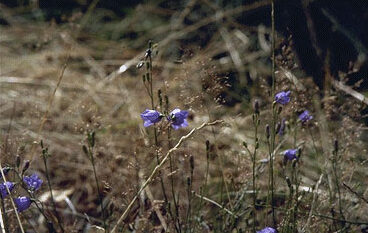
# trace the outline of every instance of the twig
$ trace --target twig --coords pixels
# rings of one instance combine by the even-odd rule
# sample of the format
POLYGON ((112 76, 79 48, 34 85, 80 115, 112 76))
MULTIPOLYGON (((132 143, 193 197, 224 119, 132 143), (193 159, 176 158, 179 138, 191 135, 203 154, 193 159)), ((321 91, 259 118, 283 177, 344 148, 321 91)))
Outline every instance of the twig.
POLYGON ((355 191, 349 186, 343 182, 344 187, 345 187, 351 192, 356 195, 359 199, 363 200, 364 202, 368 204, 368 200, 362 195, 359 194, 355 191))
MULTIPOLYGON (((345 85, 343 82, 335 80, 331 80, 333 86, 337 89, 344 92, 349 95, 350 95, 361 102, 366 103, 364 104, 368 105, 368 98, 363 95, 349 86, 345 85)), ((291 71, 286 69, 282 67, 278 67, 282 72, 286 78, 293 82, 297 89, 301 91, 305 90, 305 88, 303 85, 293 73, 291 73, 291 71)), ((280 72, 275 72, 278 73, 280 72)))
MULTIPOLYGON (((40 135, 47 120, 48 115, 50 111, 56 92, 60 85, 63 78, 64 74, 66 68, 70 57, 70 53, 68 53, 68 57, 67 57, 66 61, 61 69, 56 86, 53 91, 49 99, 46 111, 43 116, 38 130, 38 140, 40 136, 40 135)), ((32 145, 31 154, 31 159, 32 161, 35 153, 35 144, 32 145)))
POLYGON ((235 68, 236 68, 239 75, 239 78, 241 86, 242 87, 246 86, 247 83, 246 82, 247 80, 245 74, 245 68, 239 52, 235 46, 230 36, 231 35, 228 30, 224 27, 221 27, 219 30, 222 37, 225 43, 227 49, 234 64, 235 68))
MULTIPOLYGON (((3 222, 3 217, 2 208, 0 208, 0 223, 1 231, 2 233, 6 233, 5 229, 4 220, 3 222)), ((5 211, 4 214, 6 214, 5 211)))
POLYGON ((43 142, 41 141, 42 152, 42 156, 44 164, 47 181, 50 194, 51 201, 54 213, 61 231, 63 233, 65 232, 62 221, 59 214, 56 209, 56 206, 52 190, 51 182, 48 169, 47 162, 47 157, 49 156, 48 152, 48 148, 44 148, 43 146, 43 142))
POLYGON ((211 203, 212 204, 213 204, 227 212, 229 214, 235 217, 236 218, 238 218, 238 216, 231 211, 225 207, 221 205, 215 201, 204 196, 197 194, 194 195, 206 201, 211 203))
POLYGON ((362 94, 356 91, 350 87, 344 84, 340 81, 334 80, 332 80, 332 85, 336 88, 350 95, 360 101, 368 105, 368 98, 366 97, 362 94))
POLYGON ((224 122, 221 120, 216 120, 216 121, 209 123, 204 123, 200 126, 191 130, 188 134, 180 138, 180 139, 176 145, 168 151, 164 158, 161 161, 154 169, 151 174, 143 184, 137 193, 133 198, 123 213, 118 220, 116 224, 113 228, 111 232, 112 233, 114 233, 117 229, 117 228, 126 217, 131 209, 133 205, 138 198, 140 194, 153 180, 153 179, 157 174, 160 170, 162 166, 166 163, 170 156, 174 151, 178 150, 182 143, 190 137, 197 131, 207 126, 215 125, 224 122))
MULTIPOLYGON (((275 105, 271 104, 272 113, 271 132, 271 136, 268 141, 269 147, 270 162, 269 165, 269 183, 270 201, 272 213, 272 218, 273 226, 276 227, 276 221, 274 201, 274 165, 273 156, 272 152, 273 152, 275 148, 276 132, 276 123, 278 114, 277 114, 276 110, 275 105)), ((271 24, 272 28, 271 35, 272 39, 271 42, 271 47, 272 69, 272 87, 271 98, 274 98, 275 94, 276 83, 275 70, 276 66, 275 59, 275 41, 276 37, 275 30, 275 0, 271 0, 271 24)))
POLYGON ((304 85, 299 80, 291 71, 281 66, 277 66, 279 67, 277 68, 283 72, 277 71, 276 74, 281 73, 293 83, 298 91, 304 91, 305 89, 304 85))
MULTIPOLYGON (((22 233, 24 233, 24 231, 19 215, 13 199, 10 191, 8 185, 5 185, 6 189, 6 190, 9 194, 12 205, 17 218, 18 224, 22 233)), ((1 161, 0 162, 0 170, 2 177, 2 178, 5 184, 7 181, 5 175, 3 171, 3 169, 1 161)))
POLYGON ((315 188, 313 192, 313 197, 311 205, 311 207, 307 221, 302 230, 302 232, 305 232, 306 227, 308 227, 310 226, 310 222, 313 215, 315 205, 317 198, 319 186, 321 183, 323 178, 323 174, 321 174, 320 177, 315 186, 315 188))
MULTIPOLYGON (((167 232, 167 224, 164 217, 160 211, 159 209, 155 208, 154 209, 154 210, 164 230, 164 232, 167 232)), ((153 204, 154 201, 154 198, 151 191, 150 191, 149 187, 146 187, 145 193, 146 191, 147 196, 153 204)))

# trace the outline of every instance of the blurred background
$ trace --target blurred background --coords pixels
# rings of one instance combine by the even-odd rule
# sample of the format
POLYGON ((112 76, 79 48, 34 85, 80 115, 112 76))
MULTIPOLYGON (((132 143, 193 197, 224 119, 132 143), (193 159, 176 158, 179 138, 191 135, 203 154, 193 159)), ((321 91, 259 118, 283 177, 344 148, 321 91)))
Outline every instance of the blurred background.
MULTIPOLYGON (((96 166, 108 215, 108 222, 113 225, 155 165, 155 149, 152 145, 153 131, 144 128, 139 114, 152 105, 142 82, 146 67, 136 68, 144 56, 150 39, 156 47, 153 56, 153 89, 169 97, 170 109, 177 108, 189 110, 189 128, 173 132, 170 140, 162 130, 159 155, 164 155, 172 143, 203 122, 218 119, 225 120, 225 125, 207 128, 186 143, 173 157, 174 171, 165 166, 163 173, 167 183, 173 177, 178 196, 182 198, 182 215, 188 208, 186 178, 191 172, 189 157, 194 157, 195 165, 192 190, 199 193, 209 164, 208 197, 242 215, 236 223, 232 222, 223 210, 207 204, 198 216, 198 232, 246 232, 250 229, 249 216, 249 196, 251 165, 242 145, 243 140, 253 147, 252 105, 256 99, 260 102, 262 120, 260 134, 264 136, 264 126, 271 118, 269 107, 271 103, 271 0, 155 0, 149 1, 115 0, 0 0, 0 108, 1 156, 2 164, 14 164, 16 155, 31 162, 30 170, 45 178, 39 143, 41 138, 50 151, 49 166, 56 204, 68 232, 98 232, 102 223, 98 197, 90 161, 83 153, 82 145, 86 144, 86 133, 94 130, 96 134, 96 166), (206 140, 210 142, 211 148, 206 157, 206 140)), ((368 48, 368 4, 366 0, 338 1, 322 0, 276 0, 275 10, 276 38, 276 65, 277 91, 292 90, 292 104, 286 107, 282 115, 292 123, 296 115, 308 108, 315 116, 310 128, 301 130, 298 144, 303 145, 308 155, 303 164, 302 179, 303 186, 313 188, 325 168, 334 138, 338 136, 343 149, 341 181, 347 182, 363 195, 368 195, 367 183, 368 109, 368 48)), ((163 228, 159 213, 167 217, 162 204, 163 198, 159 182, 155 181, 131 212, 125 223, 125 230, 140 232, 162 232, 163 228)), ((346 190, 346 217, 366 222, 367 205, 359 205, 359 199, 346 190)), ((33 208, 20 216, 30 232, 46 232, 45 219, 33 208)), ((319 212, 328 214, 330 208, 327 198, 328 181, 321 184, 321 205, 316 207, 319 212)), ((311 229, 329 232, 329 220, 315 218, 311 223, 311 229)), ((45 182, 38 197, 50 207, 50 195, 45 182)), ((280 206, 285 200, 286 181, 279 180, 280 206)), ((294 143, 293 137, 285 137, 281 150, 294 143)), ((263 145, 259 150, 260 159, 267 158, 267 147, 263 145)), ((353 225, 352 232, 367 232, 359 225, 353 225)), ((266 173, 264 164, 259 163, 261 175, 266 173)), ((11 224, 16 229, 16 220, 10 217, 11 224)), ((268 184, 265 178, 260 184, 263 188, 268 184)), ((265 194, 259 196, 260 202, 266 199, 265 194)), ((157 109, 162 111, 156 98, 157 109)), ((285 213, 280 213, 280 222, 285 213)))

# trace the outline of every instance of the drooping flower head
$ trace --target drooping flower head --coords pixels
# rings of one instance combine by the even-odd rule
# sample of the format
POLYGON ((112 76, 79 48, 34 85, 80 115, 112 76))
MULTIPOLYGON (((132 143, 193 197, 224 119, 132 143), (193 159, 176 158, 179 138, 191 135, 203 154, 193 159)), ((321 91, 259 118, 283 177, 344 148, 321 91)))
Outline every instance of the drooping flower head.
POLYGON ((299 118, 302 123, 305 123, 311 120, 312 118, 313 120, 313 116, 311 115, 310 114, 308 110, 305 110, 304 112, 299 115, 299 118))
POLYGON ((261 230, 262 231, 257 231, 257 233, 277 233, 276 229, 269 227, 267 227, 261 230))
POLYGON ((298 151, 298 149, 289 149, 287 150, 286 150, 283 152, 285 160, 286 159, 287 160, 291 160, 298 159, 297 155, 298 151))
POLYGON ((288 91, 286 92, 284 91, 280 92, 275 95, 275 101, 280 104, 285 105, 290 102, 290 93, 292 92, 288 91))
POLYGON ((8 187, 9 191, 11 192, 14 187, 14 183, 12 182, 7 181, 6 183, 1 183, 0 186, 0 192, 1 198, 4 198, 9 194, 6 187, 8 187))
POLYGON ((29 208, 31 204, 31 199, 29 197, 23 196, 24 197, 19 197, 14 199, 15 204, 17 208, 17 211, 20 212, 21 212, 29 208))
POLYGON ((144 122, 144 127, 148 127, 158 122, 162 119, 162 114, 155 110, 151 110, 147 109, 142 113, 140 115, 144 122))
POLYGON ((188 123, 186 119, 188 115, 188 111, 177 109, 179 108, 175 108, 170 114, 170 116, 168 116, 168 120, 172 122, 171 123, 172 127, 176 130, 177 130, 180 128, 189 126, 188 125, 188 123))
POLYGON ((27 186, 29 190, 33 191, 37 191, 41 186, 43 182, 43 180, 39 178, 37 174, 33 174, 30 176, 25 176, 23 179, 24 182, 27 186))

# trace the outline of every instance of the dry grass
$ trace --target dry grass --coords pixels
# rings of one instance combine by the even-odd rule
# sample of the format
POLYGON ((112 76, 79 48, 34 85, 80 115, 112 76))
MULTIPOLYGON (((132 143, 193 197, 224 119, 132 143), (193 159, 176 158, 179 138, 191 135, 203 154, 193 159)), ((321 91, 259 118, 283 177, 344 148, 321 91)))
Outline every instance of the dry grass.
MULTIPOLYGON (((190 156, 194 157, 195 166, 192 190, 199 194, 206 174, 206 140, 210 140, 208 188, 201 213, 192 218, 199 223, 196 232, 229 232, 234 227, 250 232, 251 186, 251 162, 242 145, 245 140, 251 150, 254 146, 251 103, 256 99, 261 100, 261 146, 258 153, 259 200, 265 201, 267 193, 267 165, 260 160, 268 158, 263 129, 271 118, 269 108, 270 103, 268 79, 271 73, 269 60, 270 46, 266 39, 269 30, 261 26, 252 28, 237 24, 233 18, 237 14, 266 5, 269 1, 222 11, 208 1, 189 1, 184 11, 167 11, 149 4, 137 7, 134 15, 94 33, 87 17, 85 28, 78 29, 78 20, 62 25, 52 23, 18 20, 12 11, 4 8, 12 24, 0 27, 0 103, 1 155, 2 163, 13 164, 18 153, 23 160, 32 159, 30 170, 38 172, 45 178, 40 148, 37 144, 41 138, 50 150, 49 168, 57 207, 68 232, 95 232, 102 231, 92 225, 102 226, 101 213, 91 165, 81 149, 87 132, 95 129, 97 136, 95 155, 98 176, 103 187, 104 202, 108 207, 110 227, 115 226, 118 219, 156 165, 151 129, 143 127, 139 114, 151 105, 140 78, 144 72, 134 67, 144 54, 148 38, 158 43, 158 53, 154 58, 154 88, 169 96, 171 106, 190 110, 189 128, 173 132, 172 141, 176 142, 193 128, 205 122, 221 119, 227 124, 206 128, 185 142, 173 155, 173 173, 166 164, 161 171, 168 188, 171 177, 175 180, 174 188, 180 200, 180 211, 184 220, 189 203, 187 197, 187 178, 190 174, 190 156), (107 39, 99 33, 118 35, 134 31, 141 33, 137 40, 123 39, 119 40, 107 39), (232 85, 231 72, 248 79, 254 84, 241 83, 232 85), (161 20, 158 27, 146 28, 144 17, 161 20), (199 18, 194 7, 198 4, 208 8, 207 16, 199 18), (228 213, 219 205, 240 216, 235 225, 228 213), (212 30, 205 46, 200 44, 201 36, 206 36, 205 30, 212 30), (243 86, 248 86, 249 96, 240 94, 243 86), (184 18, 196 18, 193 24, 184 24, 184 18), (218 17, 226 19, 226 23, 218 23, 218 17), (65 63, 65 71, 61 74, 65 63)), ((330 232, 334 223, 325 216, 331 216, 328 187, 333 185, 328 179, 334 138, 338 138, 341 145, 341 180, 363 197, 367 198, 368 190, 366 163, 367 143, 364 139, 365 128, 358 123, 361 103, 343 93, 333 91, 321 100, 313 84, 301 75, 295 78, 294 73, 300 73, 297 67, 291 70, 279 63, 277 78, 277 90, 291 89, 293 93, 292 103, 283 110, 282 116, 292 119, 305 108, 310 109, 315 117, 312 124, 299 130, 296 142, 291 132, 279 139, 275 162, 277 169, 276 191, 279 223, 286 216, 285 203, 288 190, 283 175, 281 151, 295 144, 303 147, 300 189, 304 189, 298 226, 304 229, 304 221, 309 215, 309 232, 330 232), (323 176, 314 196, 311 190, 323 176), (317 214, 308 214, 312 204, 317 214)), ((125 229, 135 229, 139 232, 159 232, 163 229, 173 229, 173 224, 163 205, 163 196, 159 181, 154 179, 148 190, 141 195, 125 220, 125 229)), ((345 218, 350 221, 367 222, 368 204, 349 190, 341 187, 345 218)), ((44 219, 38 216, 37 208, 33 207, 21 216, 23 226, 31 232, 45 232, 44 219)), ((165 155, 170 148, 164 126, 159 126, 160 141, 159 156, 165 155)), ((271 223, 270 217, 264 209, 259 208, 260 227, 271 223)), ((49 193, 45 185, 38 194, 50 209, 49 193)), ((9 213, 11 227, 17 228, 13 212, 9 213)), ((361 225, 352 224, 349 232, 357 232, 361 225)), ((202 198, 193 199, 193 206, 198 205, 202 198)))

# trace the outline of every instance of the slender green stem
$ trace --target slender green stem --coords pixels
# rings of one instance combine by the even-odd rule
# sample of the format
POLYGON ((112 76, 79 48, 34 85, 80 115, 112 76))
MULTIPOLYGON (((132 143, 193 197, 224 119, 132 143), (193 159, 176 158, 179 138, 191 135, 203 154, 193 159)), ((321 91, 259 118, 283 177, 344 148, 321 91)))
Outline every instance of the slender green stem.
MULTIPOLYGON (((270 162, 270 180, 271 196, 272 216, 273 224, 274 228, 276 226, 276 222, 274 204, 274 179, 273 172, 274 174, 273 167, 273 156, 272 156, 275 146, 275 139, 276 131, 275 133, 276 118, 276 114, 274 106, 272 106, 273 108, 273 120, 271 126, 271 135, 270 162)), ((272 55, 272 98, 274 97, 275 93, 276 84, 275 69, 275 41, 276 37, 275 32, 275 13, 274 15, 275 7, 275 0, 271 0, 271 15, 272 33, 271 37, 272 37, 271 51, 272 55)))
POLYGON ((3 198, 0 198, 1 200, 1 213, 3 217, 4 228, 5 232, 9 232, 8 225, 8 218, 5 208, 5 203, 3 198))
MULTIPOLYGON (((11 202, 12 205, 15 212, 15 213, 18 223, 21 232, 24 233, 24 231, 18 212, 16 206, 14 202, 13 197, 10 191, 8 186, 6 184, 5 186, 6 190, 9 194, 11 202)), ((7 182, 3 169, 1 162, 0 160, 0 171, 2 178, 5 184, 7 182)))
POLYGON ((271 16, 272 32, 271 38, 272 36, 271 44, 272 62, 272 96, 274 96, 275 92, 276 81, 275 74, 275 41, 276 37, 275 32, 275 23, 274 6, 275 5, 274 2, 276 0, 271 0, 271 16))
POLYGON ((57 210, 56 211, 56 206, 55 201, 53 195, 51 183, 50 179, 49 174, 47 163, 47 154, 43 153, 42 159, 43 158, 46 175, 46 177, 50 194, 51 198, 51 201, 54 213, 57 219, 60 230, 64 233, 63 223, 62 225, 61 219, 57 210))
MULTIPOLYGON (((342 208, 342 201, 341 196, 340 185, 339 178, 337 172, 338 174, 338 151, 334 149, 332 161, 333 173, 335 181, 336 191, 337 191, 338 199, 339 212, 342 219, 345 219, 342 208)), ((344 227, 344 223, 342 221, 342 227, 344 227)))
MULTIPOLYGON (((33 202, 35 203, 35 204, 40 213, 43 215, 47 222, 50 222, 49 218, 46 215, 43 210, 44 208, 39 207, 37 203, 36 201, 38 200, 35 196, 34 193, 29 190, 23 182, 20 182, 20 186, 27 192, 28 196, 32 198, 33 200, 37 200, 33 202)), ((19 174, 17 170, 14 170, 15 173, 20 181, 24 180, 23 179, 23 175, 19 174)), ((40 201, 39 202, 42 206, 42 202, 40 201)))
MULTIPOLYGON (((153 87, 153 71, 152 73, 153 68, 152 61, 153 63, 152 54, 152 42, 150 41, 148 46, 147 55, 148 60, 147 73, 148 87, 146 87, 148 95, 149 95, 151 103, 151 107, 153 110, 156 109, 154 100, 153 87)), ((172 189, 174 205, 176 212, 174 216, 173 214, 170 207, 167 208, 170 215, 178 225, 174 224, 175 226, 176 231, 180 233, 181 231, 180 221, 178 215, 179 217, 179 210, 174 191, 173 186, 173 180, 171 180, 172 182, 172 189)), ((155 124, 153 125, 154 129, 154 136, 155 150, 157 166, 161 163, 159 156, 158 150, 159 144, 158 139, 157 128, 155 124)), ((169 203, 167 193, 166 195, 166 190, 161 171, 159 171, 159 178, 165 202, 166 208, 168 204, 169 203)), ((172 167, 171 156, 170 158, 170 167, 172 173, 172 167)), ((145 82, 144 85, 146 86, 145 82)))
POLYGON ((252 156, 251 154, 252 164, 252 178, 253 198, 253 233, 256 233, 256 224, 257 218, 256 211, 257 211, 256 207, 257 197, 256 178, 256 157, 258 146, 258 132, 259 120, 259 116, 258 109, 257 111, 254 115, 253 122, 255 127, 254 144, 254 151, 252 156))
MULTIPOLYGON (((203 196, 207 196, 207 187, 209 172, 209 157, 210 153, 209 152, 210 143, 207 139, 206 141, 206 163, 205 178, 204 183, 200 190, 200 194, 201 196, 199 205, 196 216, 199 216, 199 212, 202 208, 203 204, 203 196)), ((193 232, 197 232, 195 231, 196 227, 196 224, 193 229, 193 232)))
POLYGON ((274 103, 272 106, 272 120, 270 130, 270 139, 268 140, 269 154, 269 187, 268 189, 270 198, 269 199, 272 212, 272 218, 273 226, 276 227, 276 221, 274 203, 274 155, 275 149, 276 129, 275 130, 277 118, 276 106, 274 103))
POLYGON ((99 184, 96 170, 95 165, 94 157, 93 152, 93 148, 89 143, 89 149, 90 159, 93 169, 94 176, 95 180, 100 203, 102 215, 104 228, 106 232, 109 232, 107 223, 106 222, 105 208, 104 208, 102 195, 99 184))

